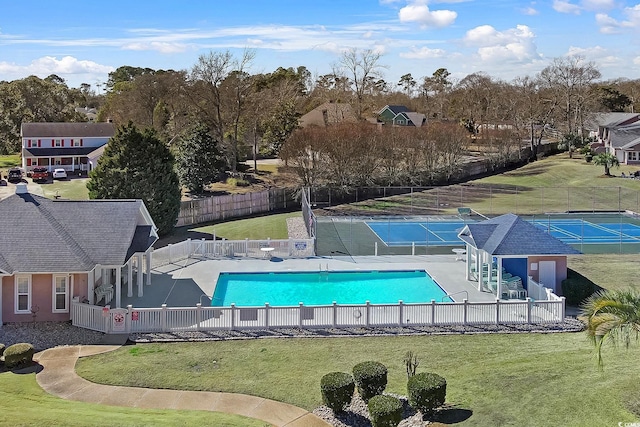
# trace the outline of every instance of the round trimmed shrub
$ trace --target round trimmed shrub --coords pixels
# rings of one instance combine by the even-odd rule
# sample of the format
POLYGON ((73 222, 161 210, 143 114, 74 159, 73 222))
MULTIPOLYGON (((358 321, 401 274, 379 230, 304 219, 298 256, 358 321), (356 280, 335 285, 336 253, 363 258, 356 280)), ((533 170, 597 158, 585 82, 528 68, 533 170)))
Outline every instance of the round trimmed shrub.
POLYGON ((4 354, 5 365, 8 369, 12 369, 18 367, 28 365, 32 363, 34 353, 34 349, 32 345, 27 343, 18 343, 10 346, 5 349, 4 354))
POLYGON ((340 412, 351 402, 355 387, 353 378, 350 374, 342 372, 332 372, 323 376, 321 380, 321 391, 324 404, 334 412, 340 412))
POLYGON ((358 364, 353 367, 353 375, 359 394, 366 403, 374 396, 382 394, 386 388, 387 382, 387 367, 381 363, 373 361, 366 361, 358 364))
POLYGON ((410 405, 424 414, 428 414, 445 403, 446 391, 446 380, 442 377, 434 373, 419 373, 410 378, 408 382, 408 397, 410 405))
POLYGON ((402 403, 398 398, 387 395, 376 395, 371 398, 368 403, 368 407, 371 421, 373 427, 396 427, 402 419, 403 407, 402 403))

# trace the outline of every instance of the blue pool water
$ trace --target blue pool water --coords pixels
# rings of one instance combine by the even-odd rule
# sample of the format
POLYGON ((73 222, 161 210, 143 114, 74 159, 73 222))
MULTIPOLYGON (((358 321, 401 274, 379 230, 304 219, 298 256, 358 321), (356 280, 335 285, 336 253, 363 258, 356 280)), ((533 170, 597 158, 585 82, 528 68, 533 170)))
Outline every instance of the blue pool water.
MULTIPOLYGON (((433 299, 440 303, 446 293, 424 270, 418 271, 374 271, 342 272, 294 272, 260 273, 221 273, 218 280, 212 300, 211 306, 229 306, 234 303, 238 306, 262 306, 267 302, 272 306, 297 306, 301 301, 306 305, 330 305, 334 301, 340 304, 364 304, 367 300, 372 304, 396 303, 400 300, 406 303, 429 302, 433 299)), ((447 296, 444 301, 452 301, 447 296)))

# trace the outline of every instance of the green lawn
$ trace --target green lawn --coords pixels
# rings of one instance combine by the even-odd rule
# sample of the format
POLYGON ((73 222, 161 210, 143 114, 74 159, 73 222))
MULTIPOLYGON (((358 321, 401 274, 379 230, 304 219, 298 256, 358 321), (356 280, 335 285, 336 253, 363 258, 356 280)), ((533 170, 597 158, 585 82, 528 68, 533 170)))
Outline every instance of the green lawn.
MULTIPOLYGON (((615 177, 607 177, 603 175, 603 168, 596 166, 581 159, 571 159, 565 154, 546 158, 524 166, 516 170, 469 182, 473 188, 465 192, 466 204, 479 212, 492 215, 510 212, 521 214, 527 214, 576 210, 609 210, 628 209, 636 211, 640 210, 638 194, 640 190, 640 181, 615 177), (565 187, 573 187, 569 191, 565 187)), ((612 169, 612 173, 619 175, 623 171, 627 173, 637 170, 637 166, 621 166, 620 169, 612 169)))
POLYGON ((227 222, 190 229, 189 231, 211 234, 215 232, 216 237, 231 240, 243 240, 247 238, 254 240, 265 239, 269 238, 274 239, 287 239, 288 235, 286 223, 286 218, 298 217, 302 216, 300 212, 293 212, 289 213, 270 215, 247 219, 235 220, 227 222))
POLYGON ((45 197, 53 198, 57 195, 64 199, 77 200, 89 200, 89 194, 86 185, 88 178, 74 178, 72 179, 50 181, 44 184, 41 184, 45 197))
POLYGON ((36 382, 35 374, 20 374, 9 372, 0 372, 0 400, 2 409, 0 419, 0 426, 166 426, 189 425, 199 426, 260 427, 266 426, 264 422, 239 416, 219 413, 198 411, 150 410, 91 404, 64 400, 50 395, 43 391, 36 382))
POLYGON ((0 169, 8 169, 15 166, 20 166, 21 164, 21 159, 20 154, 12 154, 10 155, 0 155, 0 169))
POLYGON ((285 339, 272 339, 199 343, 149 344, 123 347, 115 352, 81 359, 77 366, 78 373, 90 381, 118 385, 236 392, 250 394, 286 402, 311 410, 321 404, 319 385, 321 376, 332 371, 350 371, 357 362, 375 360, 383 363, 389 368, 389 383, 387 391, 406 395, 406 376, 402 358, 409 349, 417 354, 420 360, 419 372, 435 372, 445 377, 448 383, 447 402, 472 415, 458 425, 473 426, 606 426, 638 419, 628 408, 638 409, 637 360, 640 355, 637 347, 629 351, 606 349, 604 371, 598 369, 592 348, 583 333, 560 334, 491 334, 439 336, 285 339))

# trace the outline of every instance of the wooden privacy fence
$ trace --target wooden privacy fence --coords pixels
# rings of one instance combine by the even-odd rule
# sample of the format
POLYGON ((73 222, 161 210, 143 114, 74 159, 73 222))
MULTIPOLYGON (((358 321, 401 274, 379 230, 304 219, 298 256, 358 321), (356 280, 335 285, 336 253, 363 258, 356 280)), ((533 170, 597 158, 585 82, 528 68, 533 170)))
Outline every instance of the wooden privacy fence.
POLYGON ((405 304, 401 301, 396 304, 378 304, 346 305, 306 306, 272 307, 267 304, 260 307, 214 307, 198 304, 194 307, 168 307, 164 305, 158 308, 133 308, 107 309, 77 302, 72 303, 73 325, 107 333, 131 333, 262 329, 277 328, 311 328, 426 326, 498 324, 539 324, 564 322, 566 301, 561 297, 556 300, 544 301, 525 300, 507 301, 470 302, 438 303, 434 300, 429 303, 405 304))
POLYGON ((264 191, 211 197, 182 202, 176 226, 177 227, 219 220, 223 220, 289 208, 300 205, 294 198, 293 190, 285 188, 273 188, 264 191))

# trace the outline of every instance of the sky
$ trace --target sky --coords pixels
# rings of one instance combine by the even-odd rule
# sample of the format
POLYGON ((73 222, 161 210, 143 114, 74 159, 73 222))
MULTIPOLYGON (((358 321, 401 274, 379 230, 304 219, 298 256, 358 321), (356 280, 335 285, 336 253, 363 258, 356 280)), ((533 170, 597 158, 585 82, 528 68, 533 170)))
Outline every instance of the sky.
POLYGON ((518 76, 535 75, 556 58, 572 55, 580 55, 596 64, 604 79, 640 77, 640 3, 623 0, 556 0, 534 1, 500 0, 337 0, 112 0, 108 2, 65 0, 54 2, 47 0, 0 0, 0 80, 14 80, 33 75, 43 78, 53 73, 64 78, 71 88, 86 82, 100 92, 110 72, 123 65, 159 69, 190 70, 201 55, 214 51, 230 51, 239 58, 245 48, 254 50, 255 57, 249 69, 252 74, 271 72, 280 67, 306 66, 314 76, 330 73, 346 49, 371 49, 381 54, 380 71, 387 82, 396 85, 402 75, 410 73, 417 82, 442 67, 447 68, 455 81, 475 72, 484 72, 495 78, 510 80, 518 76))

